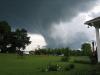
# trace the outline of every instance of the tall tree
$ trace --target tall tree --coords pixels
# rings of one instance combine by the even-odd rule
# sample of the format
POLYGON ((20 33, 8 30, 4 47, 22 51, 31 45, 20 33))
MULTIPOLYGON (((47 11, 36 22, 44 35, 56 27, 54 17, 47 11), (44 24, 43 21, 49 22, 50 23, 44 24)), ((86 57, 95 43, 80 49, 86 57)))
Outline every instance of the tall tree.
POLYGON ((1 21, 0 24, 0 34, 2 34, 6 33, 11 32, 11 28, 9 24, 5 21, 1 21))
POLYGON ((0 24, 0 46, 1 52, 4 52, 2 53, 6 52, 7 46, 9 44, 7 38, 10 32, 11 32, 11 28, 9 24, 5 21, 1 21, 0 24))
POLYGON ((0 24, 0 49, 2 53, 10 52, 14 52, 13 53, 17 51, 15 50, 19 50, 20 52, 21 49, 25 49, 26 46, 31 43, 30 38, 29 36, 28 38, 27 31, 28 30, 22 29, 16 29, 16 31, 12 32, 11 29, 10 25, 5 21, 1 21, 0 24))
POLYGON ((90 56, 92 52, 91 47, 92 46, 88 43, 83 43, 81 47, 81 49, 83 53, 83 55, 90 56))
POLYGON ((25 29, 16 29, 15 33, 14 37, 15 35, 16 40, 15 45, 17 50, 25 49, 25 47, 31 43, 30 39, 29 41, 30 37, 28 37, 27 32, 25 29))
POLYGON ((8 40, 10 43, 10 47, 8 48, 8 52, 13 53, 17 51, 17 52, 21 52, 20 51, 25 49, 25 47, 31 43, 30 38, 29 36, 28 38, 27 31, 24 29, 16 29, 16 31, 15 32, 11 32, 9 38, 8 36, 8 40))

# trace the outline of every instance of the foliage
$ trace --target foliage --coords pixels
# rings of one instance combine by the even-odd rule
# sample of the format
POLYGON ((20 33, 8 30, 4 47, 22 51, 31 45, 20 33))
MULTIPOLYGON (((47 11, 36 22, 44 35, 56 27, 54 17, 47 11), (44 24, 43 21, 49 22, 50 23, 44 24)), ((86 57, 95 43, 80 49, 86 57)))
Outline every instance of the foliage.
POLYGON ((73 64, 69 64, 64 67, 65 71, 68 71, 75 68, 75 65, 73 64))
POLYGON ((46 72, 55 71, 68 71, 72 69, 74 69, 75 65, 73 64, 68 64, 64 66, 65 65, 54 64, 50 64, 45 67, 47 68, 42 68, 42 72, 46 72))
POLYGON ((98 62, 97 55, 97 51, 96 51, 92 52, 92 53, 89 57, 91 61, 91 64, 96 64, 98 62))
POLYGON ((74 60, 74 63, 78 63, 85 64, 92 64, 88 61, 78 60, 74 60))
POLYGON ((71 50, 70 53, 71 56, 82 56, 83 55, 81 50, 71 50))
POLYGON ((27 36, 27 31, 24 29, 16 29, 16 31, 11 31, 11 27, 9 25, 6 21, 1 21, 0 24, 0 49, 2 53, 9 53, 7 52, 12 53, 14 53, 19 50, 24 49, 25 49, 26 45, 30 44, 32 42, 28 41, 30 40, 30 37, 27 36))
POLYGON ((11 28, 7 22, 5 21, 1 21, 0 24, 0 46, 1 52, 4 52, 2 53, 6 52, 7 45, 9 44, 9 41, 5 39, 8 39, 9 33, 11 32, 11 28))
POLYGON ((0 24, 0 34, 2 34, 6 33, 11 32, 11 28, 9 24, 5 21, 1 21, 0 24))
POLYGON ((71 49, 69 48, 56 48, 54 49, 48 48, 44 49, 39 49, 34 51, 34 54, 39 55, 48 55, 61 56, 70 56, 70 53, 71 49))
POLYGON ((51 64, 50 63, 47 67, 48 71, 59 71, 61 69, 60 65, 56 64, 55 65, 51 64))
POLYGON ((76 49, 72 50, 71 48, 67 47, 68 48, 53 48, 52 50, 52 48, 38 49, 34 51, 34 54, 39 55, 48 55, 61 56, 68 56, 66 57, 71 56, 83 56, 83 52, 80 50, 74 50, 76 49))
POLYGON ((91 45, 88 43, 83 43, 81 47, 83 54, 83 55, 88 56, 90 56, 92 54, 91 45))
POLYGON ((70 48, 66 47, 68 48, 65 48, 64 52, 63 50, 64 56, 68 57, 69 55, 70 57, 70 48))
POLYGON ((71 56, 90 56, 92 53, 91 49, 91 45, 89 43, 86 43, 82 44, 82 45, 81 49, 83 50, 77 50, 69 48, 70 47, 64 48, 52 48, 54 49, 50 48, 40 49, 34 51, 34 54, 39 55, 48 55, 61 56, 68 56, 66 57, 71 56))
POLYGON ((35 49, 34 54, 39 55, 44 55, 48 54, 46 49, 39 49, 37 50, 36 51, 35 49))
POLYGON ((73 64, 69 64, 69 67, 72 69, 76 68, 75 67, 75 65, 73 64))
POLYGON ((30 40, 29 42, 30 37, 27 36, 27 31, 24 29, 18 29, 15 31, 16 41, 15 43, 14 43, 17 49, 19 50, 22 49, 20 48, 25 49, 26 45, 30 44, 30 40))

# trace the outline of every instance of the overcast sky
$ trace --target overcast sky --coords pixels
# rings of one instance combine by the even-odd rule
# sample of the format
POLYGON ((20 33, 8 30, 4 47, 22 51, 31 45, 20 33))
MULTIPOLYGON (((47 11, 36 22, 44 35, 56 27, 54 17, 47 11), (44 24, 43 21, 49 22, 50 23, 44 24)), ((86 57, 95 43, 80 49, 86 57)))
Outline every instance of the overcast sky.
MULTIPOLYGON (((40 34, 45 41, 47 45, 47 47, 57 48, 60 47, 69 47, 67 46, 74 48, 80 48, 80 46, 83 42, 92 41, 90 40, 95 40, 95 32, 94 28, 90 28, 88 29, 84 24, 85 21, 91 19, 100 15, 100 5, 99 7, 100 0, 0 0, 0 21, 5 20, 11 25, 13 29, 19 28, 23 28, 27 29, 28 33, 33 36, 33 34, 40 34)), ((37 37, 39 37, 38 35, 37 37)))

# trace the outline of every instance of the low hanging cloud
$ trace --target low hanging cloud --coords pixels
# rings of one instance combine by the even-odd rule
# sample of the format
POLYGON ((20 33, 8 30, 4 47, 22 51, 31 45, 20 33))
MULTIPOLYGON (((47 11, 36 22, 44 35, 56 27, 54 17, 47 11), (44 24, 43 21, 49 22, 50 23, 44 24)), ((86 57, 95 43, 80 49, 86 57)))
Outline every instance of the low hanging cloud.
POLYGON ((75 27, 75 24, 68 24, 67 22, 72 22, 72 19, 78 15, 78 14, 82 12, 86 12, 92 9, 93 5, 95 5, 97 1, 98 0, 0 0, 0 20, 6 20, 11 24, 14 29, 17 28, 26 28, 29 32, 30 33, 40 34, 44 36, 48 45, 48 47, 64 47, 72 45, 74 48, 74 46, 77 47, 78 45, 76 43, 80 44, 83 40, 84 41, 88 40, 88 38, 83 31, 77 31, 77 28, 73 28, 75 27), (65 22, 67 23, 65 26, 59 24, 65 22), (63 28, 64 27, 66 28, 63 28), (73 31, 74 30, 76 31, 73 31))
POLYGON ((94 40, 95 38, 95 33, 94 28, 90 28, 89 30, 88 26, 84 25, 84 23, 87 19, 86 18, 87 14, 83 13, 84 14, 80 14, 76 17, 70 22, 61 22, 58 24, 54 23, 51 27, 50 29, 51 33, 50 32, 51 35, 49 36, 55 40, 53 41, 57 41, 55 42, 59 44, 56 44, 57 47, 62 47, 60 46, 66 47, 67 46, 72 48, 76 48, 81 47, 81 44, 85 42, 94 40))

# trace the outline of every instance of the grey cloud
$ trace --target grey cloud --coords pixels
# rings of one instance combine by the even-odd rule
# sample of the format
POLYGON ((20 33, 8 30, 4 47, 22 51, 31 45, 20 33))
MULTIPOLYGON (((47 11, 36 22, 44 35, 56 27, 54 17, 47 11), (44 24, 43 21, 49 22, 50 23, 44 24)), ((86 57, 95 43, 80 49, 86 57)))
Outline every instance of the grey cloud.
POLYGON ((100 12, 96 13, 93 13, 93 12, 88 16, 95 18, 100 16, 100 12))
POLYGON ((51 33, 49 30, 53 22, 54 23, 59 23, 59 21, 71 21, 71 19, 75 17, 78 13, 88 11, 93 7, 94 4, 95 6, 96 0, 0 0, 0 20, 6 20, 11 24, 13 28, 23 28, 23 27, 27 29, 30 33, 38 33, 42 34, 45 38, 47 42, 49 47, 64 46, 58 42, 59 40, 58 38, 58 41, 50 37, 50 33, 51 33))

